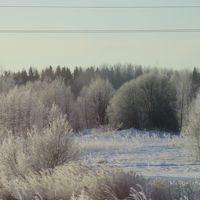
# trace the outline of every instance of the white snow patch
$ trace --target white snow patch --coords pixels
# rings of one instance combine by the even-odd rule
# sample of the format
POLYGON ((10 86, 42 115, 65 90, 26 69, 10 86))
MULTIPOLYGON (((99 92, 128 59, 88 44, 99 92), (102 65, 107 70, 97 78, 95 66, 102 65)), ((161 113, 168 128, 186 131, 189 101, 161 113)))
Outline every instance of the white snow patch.
POLYGON ((114 167, 122 168, 126 170, 133 170, 146 176, 151 177, 166 177, 179 178, 183 179, 184 178, 200 180, 200 163, 195 163, 190 156, 186 153, 184 145, 184 141, 182 137, 176 136, 170 136, 169 134, 165 133, 149 131, 139 131, 134 129, 125 130, 114 132, 97 133, 91 132, 77 136, 76 137, 76 141, 79 143, 81 151, 81 159, 84 164, 94 166, 104 164, 114 167))

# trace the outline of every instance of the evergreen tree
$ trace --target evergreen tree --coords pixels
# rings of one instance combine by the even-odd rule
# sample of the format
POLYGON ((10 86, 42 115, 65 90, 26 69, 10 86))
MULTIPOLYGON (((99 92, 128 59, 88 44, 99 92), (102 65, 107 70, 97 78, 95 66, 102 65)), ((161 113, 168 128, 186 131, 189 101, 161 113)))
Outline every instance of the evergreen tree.
POLYGON ((30 67, 28 73, 29 82, 30 81, 34 81, 34 73, 32 67, 30 67))
POLYGON ((62 77, 62 74, 60 66, 57 66, 55 73, 55 77, 57 78, 58 77, 62 77))

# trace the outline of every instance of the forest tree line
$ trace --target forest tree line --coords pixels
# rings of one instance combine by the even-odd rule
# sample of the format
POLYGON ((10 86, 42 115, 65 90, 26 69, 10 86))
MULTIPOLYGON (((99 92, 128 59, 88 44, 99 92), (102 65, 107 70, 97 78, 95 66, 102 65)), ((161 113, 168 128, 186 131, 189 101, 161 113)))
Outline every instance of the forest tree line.
POLYGON ((144 129, 155 129, 169 131, 180 132, 183 126, 187 121, 191 103, 196 96, 200 85, 200 73, 198 69, 194 67, 193 71, 185 70, 174 70, 150 68, 145 68, 140 66, 115 64, 117 65, 110 66, 92 67, 86 68, 76 67, 73 71, 66 67, 60 67, 54 68, 50 66, 40 72, 31 67, 27 70, 16 72, 6 71, 2 73, 0 80, 0 125, 8 129, 13 131, 13 133, 24 132, 34 127, 40 128, 44 127, 47 122, 48 114, 51 109, 53 104, 56 104, 61 110, 75 131, 91 128, 104 127, 106 126, 115 129, 135 128, 144 129))

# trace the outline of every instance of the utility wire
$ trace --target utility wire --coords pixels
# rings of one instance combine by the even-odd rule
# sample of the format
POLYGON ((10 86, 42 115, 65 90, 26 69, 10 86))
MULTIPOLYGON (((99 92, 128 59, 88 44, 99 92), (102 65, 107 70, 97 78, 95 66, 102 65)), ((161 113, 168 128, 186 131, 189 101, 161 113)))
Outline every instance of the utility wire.
POLYGON ((200 33, 200 28, 198 29, 140 29, 114 30, 98 29, 100 30, 44 30, 36 29, 38 30, 27 29, 9 30, 0 30, 0 33, 3 34, 3 33, 8 34, 91 34, 122 34, 141 33, 200 33))
POLYGON ((53 9, 191 9, 200 8, 200 5, 188 5, 182 6, 178 5, 172 6, 168 5, 170 6, 59 6, 51 5, 53 6, 43 5, 0 5, 0 8, 36 8, 53 9))

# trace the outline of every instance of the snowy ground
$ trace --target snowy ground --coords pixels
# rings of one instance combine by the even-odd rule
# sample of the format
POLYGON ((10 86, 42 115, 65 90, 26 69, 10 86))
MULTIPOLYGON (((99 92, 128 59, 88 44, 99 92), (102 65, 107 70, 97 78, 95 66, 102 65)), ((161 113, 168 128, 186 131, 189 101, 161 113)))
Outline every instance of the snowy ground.
POLYGON ((190 156, 188 156, 185 150, 184 146, 184 142, 182 138, 177 136, 170 136, 164 133, 160 136, 154 132, 146 132, 138 131, 133 129, 131 130, 119 131, 114 133, 110 132, 100 133, 102 132, 90 133, 84 134, 76 137, 76 141, 79 143, 81 150, 81 159, 85 164, 90 165, 100 165, 105 164, 113 167, 117 167, 122 168, 126 170, 133 170, 146 176, 151 177, 158 177, 167 178, 195 180, 200 181, 200 163, 195 163, 190 156))

